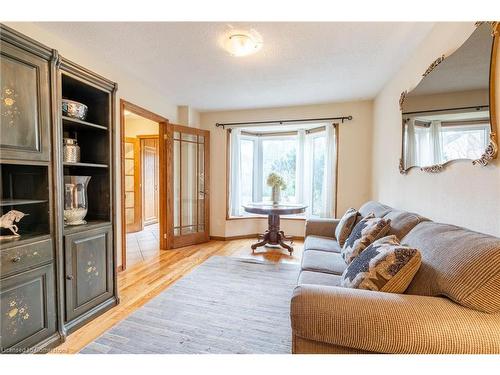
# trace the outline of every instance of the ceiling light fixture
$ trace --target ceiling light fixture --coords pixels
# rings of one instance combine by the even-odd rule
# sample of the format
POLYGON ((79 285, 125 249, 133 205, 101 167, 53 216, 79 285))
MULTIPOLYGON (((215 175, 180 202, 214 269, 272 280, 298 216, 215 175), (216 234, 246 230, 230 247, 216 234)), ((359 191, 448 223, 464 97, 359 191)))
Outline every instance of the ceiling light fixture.
POLYGON ((236 30, 232 30, 225 36, 223 45, 224 49, 232 55, 237 57, 246 56, 255 53, 261 49, 263 44, 262 38, 259 33, 252 29, 253 30, 248 31, 236 30))

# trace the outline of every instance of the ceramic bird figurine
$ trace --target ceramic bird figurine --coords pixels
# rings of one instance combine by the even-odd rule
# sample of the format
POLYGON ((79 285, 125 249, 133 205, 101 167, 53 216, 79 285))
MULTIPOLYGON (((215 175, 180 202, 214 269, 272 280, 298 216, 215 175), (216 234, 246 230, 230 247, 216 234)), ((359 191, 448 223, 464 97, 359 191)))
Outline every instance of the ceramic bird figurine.
POLYGON ((18 231, 18 227, 14 223, 14 222, 18 223, 23 217, 29 215, 22 212, 16 210, 12 210, 0 217, 0 227, 3 228, 9 229, 14 235, 15 236, 21 236, 17 233, 18 231))

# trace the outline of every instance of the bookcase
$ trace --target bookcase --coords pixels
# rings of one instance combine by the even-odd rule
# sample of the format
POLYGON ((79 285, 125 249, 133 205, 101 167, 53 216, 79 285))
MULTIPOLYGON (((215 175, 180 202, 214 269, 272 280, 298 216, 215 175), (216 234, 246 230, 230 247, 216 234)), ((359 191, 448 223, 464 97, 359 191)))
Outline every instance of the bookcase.
POLYGON ((1 325, 0 348, 2 352, 34 352, 46 350, 65 340, 66 336, 118 303, 116 271, 116 228, 114 206, 115 177, 114 171, 115 83, 59 55, 57 51, 0 24, 1 57, 0 134, 0 213, 3 217, 0 232, 0 275, 1 325), (64 220, 65 179, 69 176, 90 176, 87 188, 87 211, 84 224, 70 225, 64 220), (62 115, 62 99, 68 99, 85 104, 89 109, 84 120, 62 115), (63 138, 77 139, 81 156, 78 162, 64 161, 63 138), (13 215, 13 224, 19 228, 16 235, 9 227, 11 212, 23 216, 17 221, 13 215))

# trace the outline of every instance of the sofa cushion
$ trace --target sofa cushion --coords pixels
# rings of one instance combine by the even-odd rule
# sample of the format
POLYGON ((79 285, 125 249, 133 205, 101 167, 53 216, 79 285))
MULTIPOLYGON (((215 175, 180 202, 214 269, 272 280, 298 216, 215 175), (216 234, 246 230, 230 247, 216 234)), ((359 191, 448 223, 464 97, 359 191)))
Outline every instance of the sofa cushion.
POLYGON ((307 236, 304 242, 304 251, 311 250, 327 251, 328 252, 340 253, 341 248, 337 241, 333 238, 311 235, 307 236))
POLYGON ((381 238, 369 246, 357 257, 350 263, 342 275, 341 286, 345 287, 395 293, 403 293, 411 282, 421 263, 421 256, 417 249, 401 245, 395 234, 381 238))
POLYGON ((425 221, 429 220, 417 214, 399 210, 392 210, 384 215, 384 219, 390 219, 391 221, 390 228, 386 235, 395 235, 400 241, 412 229, 419 223, 425 221))
POLYGON ((387 219, 374 217, 373 213, 365 217, 355 226, 341 250, 341 254, 346 263, 348 264, 364 250, 368 246, 376 240, 384 236, 389 229, 391 220, 387 219))
POLYGON ((382 217, 390 211, 392 210, 392 208, 375 201, 368 201, 360 207, 359 212, 362 217, 366 217, 368 214, 373 213, 375 217, 382 217))
POLYGON ((342 258, 340 254, 330 252, 311 250, 303 253, 301 269, 304 270, 314 271, 333 274, 341 275, 347 266, 345 262, 342 258))
POLYGON ((443 295, 464 306, 477 310, 491 313, 500 311, 500 238, 479 233, 452 225, 429 222, 424 222, 419 224, 414 228, 403 238, 402 243, 420 249, 422 256, 422 264, 406 293, 417 295, 434 296, 443 295))
POLYGON ((300 273, 298 281, 298 285, 309 284, 317 285, 334 286, 340 286, 341 275, 337 275, 319 272, 309 271, 304 270, 300 273))

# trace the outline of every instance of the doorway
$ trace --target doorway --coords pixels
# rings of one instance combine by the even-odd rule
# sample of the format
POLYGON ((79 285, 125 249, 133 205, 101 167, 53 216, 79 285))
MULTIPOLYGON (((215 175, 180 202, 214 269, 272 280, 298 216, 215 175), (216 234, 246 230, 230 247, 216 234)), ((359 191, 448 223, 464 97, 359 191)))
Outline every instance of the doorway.
POLYGON ((163 142, 159 141, 160 135, 165 133, 168 124, 168 120, 122 99, 120 105, 122 164, 121 184, 122 188, 122 243, 121 270, 125 270, 129 266, 159 255, 160 249, 167 249, 165 238, 166 204, 165 194, 160 194, 165 187, 165 159, 162 155, 164 148, 163 142))

